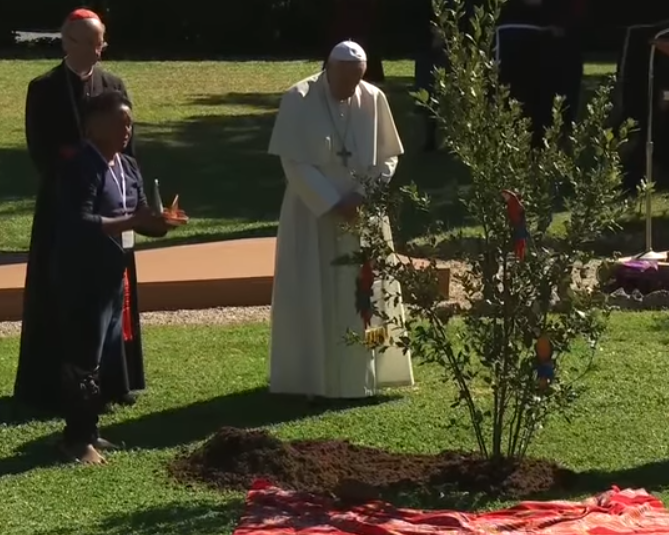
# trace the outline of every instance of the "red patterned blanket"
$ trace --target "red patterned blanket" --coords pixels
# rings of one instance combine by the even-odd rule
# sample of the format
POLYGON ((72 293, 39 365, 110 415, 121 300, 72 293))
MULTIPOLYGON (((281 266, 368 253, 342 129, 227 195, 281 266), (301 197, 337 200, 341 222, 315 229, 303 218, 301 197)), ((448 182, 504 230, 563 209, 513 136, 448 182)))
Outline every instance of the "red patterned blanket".
POLYGON ((567 535, 626 535, 630 534, 657 535, 669 534, 669 513, 660 501, 643 490, 620 490, 616 488, 582 502, 555 501, 551 502, 525 502, 507 509, 483 513, 467 513, 452 511, 428 511, 401 509, 377 502, 344 510, 337 509, 331 500, 279 489, 264 481, 258 481, 248 493, 246 511, 234 535, 348 535, 485 535, 502 532, 506 535, 524 534, 567 535))

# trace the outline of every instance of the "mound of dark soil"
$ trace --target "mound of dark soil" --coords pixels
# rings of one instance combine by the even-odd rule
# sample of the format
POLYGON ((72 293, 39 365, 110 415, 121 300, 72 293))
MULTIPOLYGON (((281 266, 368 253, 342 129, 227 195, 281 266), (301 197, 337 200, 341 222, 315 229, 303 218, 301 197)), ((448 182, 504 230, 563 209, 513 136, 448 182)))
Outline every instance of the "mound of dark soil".
POLYGON ((529 459, 515 463, 494 464, 474 454, 448 451, 435 455, 399 454, 355 445, 342 441, 305 441, 283 442, 264 431, 223 428, 208 442, 190 455, 178 458, 169 468, 173 476, 181 482, 195 481, 219 488, 246 491, 255 479, 265 479, 282 488, 336 496, 348 500, 369 500, 400 492, 419 492, 432 493, 437 489, 447 487, 456 491, 479 492, 515 498, 570 486, 575 474, 547 461, 529 459))

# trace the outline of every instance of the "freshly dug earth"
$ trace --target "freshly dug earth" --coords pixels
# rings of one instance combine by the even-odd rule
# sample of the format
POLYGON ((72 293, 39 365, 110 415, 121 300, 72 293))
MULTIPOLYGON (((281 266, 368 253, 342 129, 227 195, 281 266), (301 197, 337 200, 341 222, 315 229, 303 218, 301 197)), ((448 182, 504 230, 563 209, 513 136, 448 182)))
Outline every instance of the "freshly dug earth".
POLYGON ((503 466, 496 465, 474 454, 449 451, 434 455, 399 454, 355 445, 342 441, 308 441, 282 442, 265 431, 223 428, 209 441, 193 453, 176 459, 170 467, 171 474, 181 482, 200 482, 217 488, 244 491, 248 490, 255 479, 264 479, 282 488, 334 496, 346 501, 367 501, 403 492, 431 494, 445 488, 458 491, 479 492, 511 498, 519 498, 541 492, 569 487, 574 479, 575 474, 549 462, 529 459, 519 463, 508 463, 503 466))

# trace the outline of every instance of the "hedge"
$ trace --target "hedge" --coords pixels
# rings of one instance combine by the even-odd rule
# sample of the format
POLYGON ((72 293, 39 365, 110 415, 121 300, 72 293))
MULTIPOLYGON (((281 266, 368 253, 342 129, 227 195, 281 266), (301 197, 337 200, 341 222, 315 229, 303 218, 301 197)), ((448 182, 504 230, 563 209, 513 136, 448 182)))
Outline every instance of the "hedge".
MULTIPOLYGON (((322 55, 326 46, 332 0, 191 0, 186 3, 161 0, 91 0, 88 6, 102 13, 108 25, 113 52, 152 53, 161 57, 187 55, 210 56, 253 56, 322 55)), ((630 24, 669 19, 669 0, 638 0, 634 3, 605 0, 591 0, 592 8, 586 40, 590 48, 617 48, 622 34, 621 27, 630 24)), ((421 0, 380 0, 381 6, 378 23, 380 48, 385 56, 408 55, 414 52, 414 45, 421 30, 416 9, 421 0)), ((65 14, 81 4, 75 0, 29 0, 19 3, 0 0, 0 44, 8 40, 12 29, 53 30, 59 26, 65 14)))

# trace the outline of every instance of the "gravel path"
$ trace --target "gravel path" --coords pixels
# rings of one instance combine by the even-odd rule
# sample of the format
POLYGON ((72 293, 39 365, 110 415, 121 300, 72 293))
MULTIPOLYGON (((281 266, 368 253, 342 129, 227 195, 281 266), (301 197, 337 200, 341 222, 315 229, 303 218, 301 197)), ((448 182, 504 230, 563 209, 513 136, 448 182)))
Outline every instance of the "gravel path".
MULTIPOLYGON (((165 325, 169 326, 182 325, 237 325, 245 323, 262 322, 269 321, 270 313, 270 306, 262 307, 236 307, 199 310, 183 310, 167 312, 151 312, 142 314, 142 325, 165 325)), ((19 335, 21 327, 21 322, 0 322, 0 338, 19 335)))
MULTIPOLYGON (((264 322, 269 321, 270 313, 270 306, 260 307, 231 307, 197 310, 184 310, 165 312, 151 312, 142 314, 142 325, 165 325, 169 326, 184 325, 237 325, 245 323, 264 322)), ((452 274, 449 303, 466 306, 466 297, 463 289, 456 276, 469 268, 464 262, 454 261, 443 262, 451 269, 452 274)), ((0 338, 20 334, 21 322, 0 322, 0 338)), ((595 272, 600 262, 596 261, 590 265, 588 276, 585 281, 586 285, 594 286, 596 282, 595 272)))

